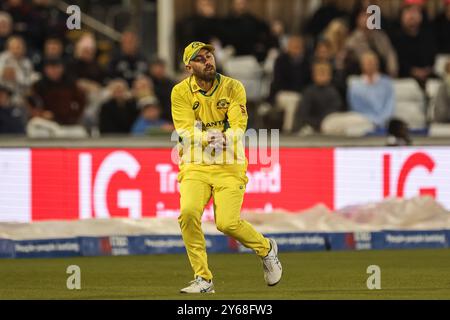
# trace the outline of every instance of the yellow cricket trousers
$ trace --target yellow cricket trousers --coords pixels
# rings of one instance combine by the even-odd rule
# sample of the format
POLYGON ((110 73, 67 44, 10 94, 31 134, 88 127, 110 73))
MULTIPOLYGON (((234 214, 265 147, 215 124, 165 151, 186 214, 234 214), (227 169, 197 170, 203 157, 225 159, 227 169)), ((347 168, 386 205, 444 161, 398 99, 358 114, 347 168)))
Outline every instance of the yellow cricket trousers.
POLYGON ((212 274, 208 267, 205 238, 201 226, 201 218, 205 207, 212 196, 214 200, 214 214, 216 226, 218 230, 240 242, 244 246, 251 249, 260 257, 264 257, 268 254, 270 247, 268 239, 258 232, 247 222, 240 218, 240 212, 248 179, 244 171, 218 165, 212 166, 191 165, 187 168, 181 169, 178 178, 180 185, 180 215, 178 219, 190 263, 194 271, 195 276, 199 276, 207 280, 212 279, 212 274))

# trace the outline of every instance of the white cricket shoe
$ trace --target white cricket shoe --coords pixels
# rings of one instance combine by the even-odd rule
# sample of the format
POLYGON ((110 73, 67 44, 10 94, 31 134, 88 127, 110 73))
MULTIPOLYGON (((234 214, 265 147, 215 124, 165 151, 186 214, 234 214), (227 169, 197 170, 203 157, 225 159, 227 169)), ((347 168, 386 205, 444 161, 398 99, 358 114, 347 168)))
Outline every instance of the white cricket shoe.
POLYGON ((266 257, 262 258, 263 267, 264 271, 264 279, 268 286, 274 286, 280 282, 282 275, 282 267, 281 263, 278 258, 277 254, 278 252, 278 248, 276 243, 274 239, 269 239, 271 245, 271 249, 266 257))
POLYGON ((214 286, 212 280, 209 282, 200 277, 196 277, 195 280, 191 281, 189 286, 180 290, 180 293, 215 293, 214 286))

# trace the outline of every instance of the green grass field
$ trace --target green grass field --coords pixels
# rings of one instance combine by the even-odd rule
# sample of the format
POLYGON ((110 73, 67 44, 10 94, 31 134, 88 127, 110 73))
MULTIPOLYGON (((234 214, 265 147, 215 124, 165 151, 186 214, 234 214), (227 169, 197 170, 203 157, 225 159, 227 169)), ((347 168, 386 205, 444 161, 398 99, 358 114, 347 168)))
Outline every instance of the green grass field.
POLYGON ((215 277, 216 295, 178 295, 178 290, 193 278, 185 255, 130 256, 53 259, 0 260, 0 299, 450 299, 450 250, 403 250, 401 251, 362 251, 340 252, 284 253, 279 254, 284 270, 283 280, 275 287, 267 287, 264 283, 261 264, 256 256, 249 254, 213 254, 209 256, 210 265, 215 277), (81 269, 81 290, 67 290, 66 285, 67 275, 66 268, 70 265, 78 265, 81 269), (368 290, 366 286, 368 275, 365 271, 369 265, 378 265, 381 269, 381 290, 368 290))

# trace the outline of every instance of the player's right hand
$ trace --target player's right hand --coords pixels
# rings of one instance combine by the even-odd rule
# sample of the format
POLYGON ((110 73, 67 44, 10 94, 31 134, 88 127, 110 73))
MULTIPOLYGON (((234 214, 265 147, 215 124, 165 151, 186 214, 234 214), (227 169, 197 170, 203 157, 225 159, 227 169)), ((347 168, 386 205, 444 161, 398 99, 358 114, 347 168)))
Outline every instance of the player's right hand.
POLYGON ((226 138, 223 133, 219 130, 208 130, 207 139, 208 144, 216 149, 217 148, 222 148, 226 146, 226 138))

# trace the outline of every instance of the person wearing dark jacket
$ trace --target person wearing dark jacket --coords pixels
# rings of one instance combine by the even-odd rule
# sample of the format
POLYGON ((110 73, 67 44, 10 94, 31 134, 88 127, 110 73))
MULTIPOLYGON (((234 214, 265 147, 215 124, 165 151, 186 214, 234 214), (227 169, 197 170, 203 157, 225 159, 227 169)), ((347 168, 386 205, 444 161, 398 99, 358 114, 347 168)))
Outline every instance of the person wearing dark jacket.
POLYGON ((13 23, 13 32, 15 35, 19 35, 24 38, 28 40, 29 31, 30 27, 29 22, 31 18, 31 7, 26 1, 22 0, 3 0, 0 4, 0 9, 9 13, 12 19, 13 23))
POLYGON ((304 45, 304 39, 300 36, 291 36, 288 41, 287 50, 278 57, 275 62, 273 80, 271 87, 270 99, 272 102, 280 91, 291 91, 301 93, 302 91, 310 81, 310 64, 306 55, 304 45))
POLYGON ((57 37, 63 39, 67 31, 67 14, 56 7, 55 1, 47 0, 33 0, 28 25, 28 30, 27 37, 30 43, 30 47, 34 50, 41 51, 45 40, 49 37, 57 37))
POLYGON ((450 54, 450 0, 443 0, 444 4, 444 10, 436 17, 435 21, 435 25, 434 25, 437 38, 438 48, 439 53, 446 54, 450 54))
POLYGON ((423 87, 428 78, 432 76, 435 59, 437 52, 437 47, 434 36, 429 28, 423 26, 423 16, 420 7, 416 5, 410 5, 403 8, 401 15, 401 28, 394 33, 392 37, 392 42, 397 52, 399 64, 399 77, 409 77, 415 78, 423 87))
POLYGON ((18 107, 13 107, 11 104, 11 98, 12 92, 6 87, 0 84, 0 134, 25 134, 24 114, 24 110, 18 107))
POLYGON ((146 73, 148 69, 148 61, 140 54, 139 49, 140 48, 138 36, 133 32, 127 31, 122 34, 120 51, 111 61, 109 67, 109 74, 111 79, 122 78, 126 80, 129 87, 138 76, 146 73))
POLYGON ((268 24, 251 13, 248 7, 247 0, 234 0, 232 4, 232 14, 226 18, 224 24, 227 26, 225 32, 225 42, 224 46, 230 45, 234 48, 236 56, 251 55, 255 56, 260 63, 266 58, 268 49, 268 40, 270 36, 270 28, 268 24))
POLYGON ((344 17, 346 15, 344 11, 339 8, 336 0, 333 1, 327 1, 327 3, 321 6, 312 16, 306 23, 305 28, 305 33, 313 35, 314 38, 318 37, 325 29, 333 19, 344 17))
POLYGON ((133 125, 139 114, 139 110, 135 99, 130 96, 127 83, 124 80, 118 79, 112 81, 109 85, 112 97, 101 106, 99 118, 99 129, 102 134, 129 134, 133 125))
POLYGON ((196 10, 195 14, 185 19, 177 26, 178 30, 177 34, 179 38, 179 46, 185 47, 187 43, 194 41, 198 41, 206 43, 211 43, 215 38, 223 42, 223 23, 216 13, 216 6, 214 0, 196 0, 195 5, 196 10))
POLYGON ((46 60, 51 60, 58 59, 63 61, 64 64, 67 59, 64 50, 64 43, 62 39, 55 37, 50 37, 45 40, 43 47, 43 51, 33 57, 33 62, 35 70, 41 73, 43 72, 43 65, 46 60))
POLYGON ((73 80, 69 78, 65 72, 65 67, 61 60, 54 59, 52 60, 47 60, 44 64, 44 71, 43 78, 33 86, 33 92, 42 99, 45 109, 51 112, 54 121, 61 125, 74 125, 79 124, 86 104, 86 98, 84 92, 79 88, 73 80))
POLYGON ((164 60, 156 58, 150 63, 149 74, 152 80, 154 88, 155 94, 160 102, 161 107, 162 111, 161 117, 165 120, 172 121, 171 108, 171 92, 175 84, 175 82, 168 76, 166 68, 166 64, 164 60))
POLYGON ((331 64, 324 62, 315 62, 312 69, 313 79, 314 83, 306 88, 304 92, 303 97, 296 115, 296 120, 294 126, 294 132, 306 125, 310 126, 317 132, 321 132, 321 125, 326 116, 333 113, 343 111, 343 102, 337 89, 332 84, 332 75, 333 73, 331 64))

